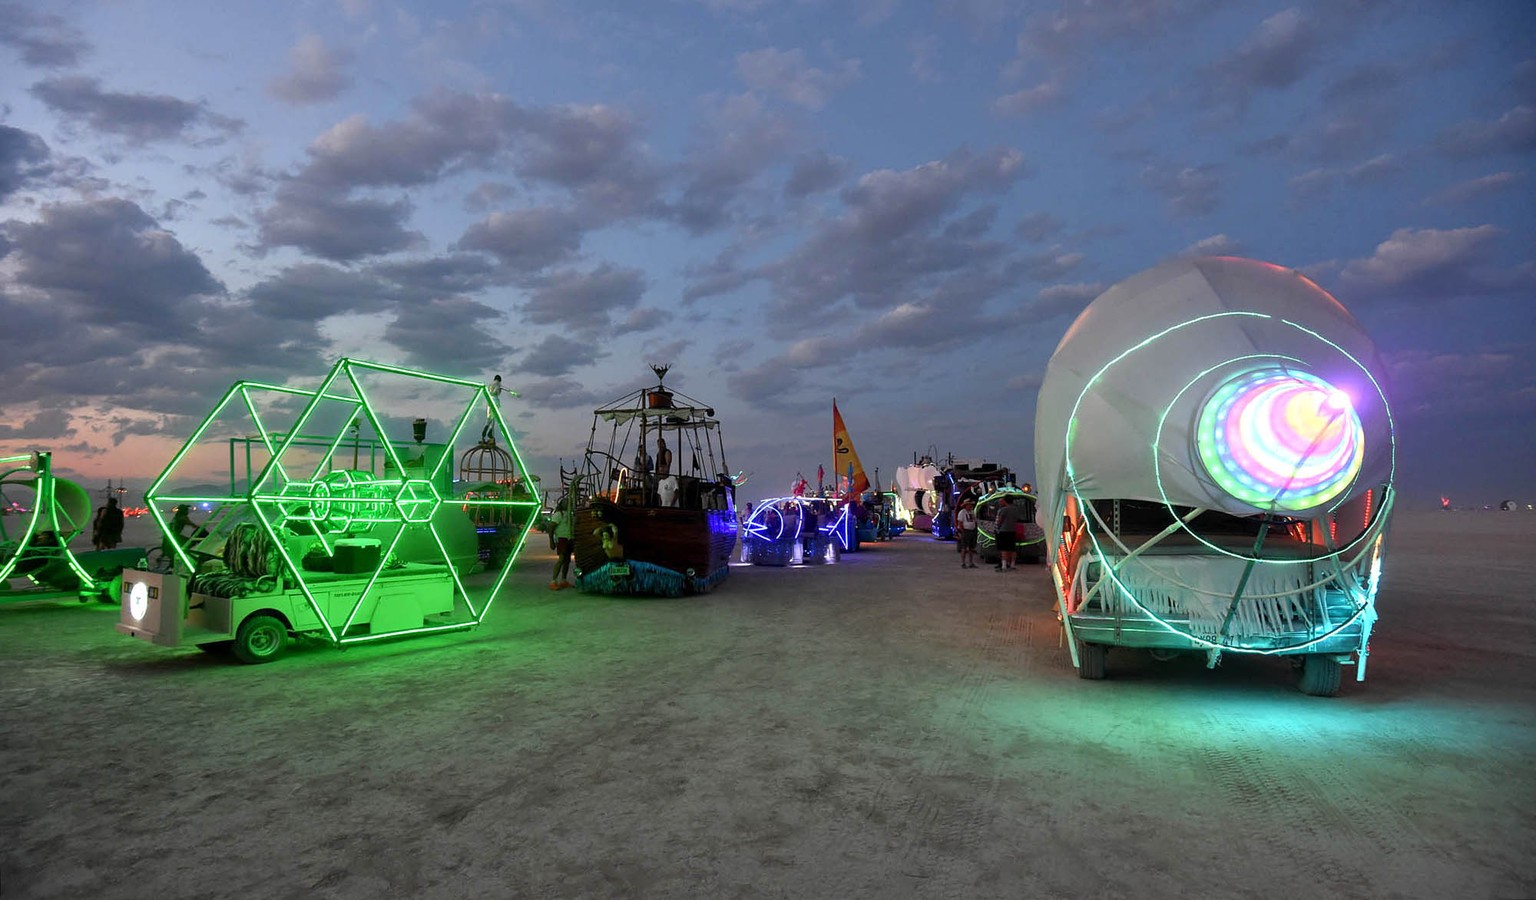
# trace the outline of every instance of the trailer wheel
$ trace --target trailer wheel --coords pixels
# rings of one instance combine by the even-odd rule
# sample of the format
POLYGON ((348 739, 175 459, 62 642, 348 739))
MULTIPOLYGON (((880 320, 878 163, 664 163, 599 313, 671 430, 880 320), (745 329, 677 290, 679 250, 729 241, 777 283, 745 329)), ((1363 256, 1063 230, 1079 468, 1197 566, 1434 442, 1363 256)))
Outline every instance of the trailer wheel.
POLYGON ((1106 676, 1107 645, 1092 643, 1080 643, 1079 648, 1079 662, 1078 673, 1080 678, 1090 680, 1103 680, 1106 676))
POLYGON ((286 625, 276 617, 265 615, 253 615, 242 622, 237 631, 231 650, 237 659, 243 663, 254 664, 269 662, 281 654, 287 642, 288 634, 286 625))
POLYGON ((1311 654, 1304 656, 1298 669, 1298 689, 1309 696, 1332 697, 1339 693, 1342 679, 1342 667, 1333 656, 1318 654, 1311 654))

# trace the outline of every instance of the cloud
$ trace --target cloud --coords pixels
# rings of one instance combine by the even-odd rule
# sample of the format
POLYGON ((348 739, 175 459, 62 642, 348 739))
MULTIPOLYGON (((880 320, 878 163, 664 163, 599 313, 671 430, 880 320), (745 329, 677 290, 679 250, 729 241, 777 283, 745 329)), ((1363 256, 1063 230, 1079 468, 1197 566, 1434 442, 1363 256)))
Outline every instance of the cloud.
MULTIPOLYGON (((1001 292, 1009 279, 998 273, 983 273, 950 280, 924 296, 892 305, 875 315, 857 319, 852 326, 793 340, 781 353, 748 368, 728 367, 727 387, 734 396, 759 408, 797 413, 808 408, 807 393, 801 387, 815 370, 841 367, 860 356, 873 354, 888 361, 906 350, 919 350, 925 355, 952 348, 979 337, 1003 333, 1022 324, 1013 312, 1001 315, 985 311, 985 301, 1001 292)), ((731 355, 739 358, 750 346, 736 345, 731 355)))
POLYGON ((758 409, 788 413, 803 413, 820 407, 824 394, 818 393, 813 397, 805 388, 805 379, 801 372, 785 367, 783 359, 775 358, 729 375, 726 380, 726 387, 731 395, 758 409))
POLYGON ((479 184, 464 198, 464 207, 473 212, 484 212, 496 207, 505 205, 517 192, 513 186, 501 182, 487 181, 479 184))
POLYGON ((908 45, 911 61, 909 69, 914 78, 920 83, 933 84, 942 81, 942 75, 938 67, 938 40, 932 36, 923 36, 911 40, 908 45))
POLYGON ((1106 289, 1106 285, 1096 282, 1052 285, 1038 292, 1036 301, 1025 310, 1031 325, 1036 326, 1059 317, 1076 317, 1086 306, 1106 289))
POLYGON ((1246 107, 1255 92, 1265 90, 1281 90, 1291 87, 1311 73, 1314 67, 1327 60, 1324 38, 1326 34, 1312 16, 1293 6, 1274 14, 1263 20, 1241 45, 1212 64, 1200 80, 1211 102, 1241 109, 1246 107))
POLYGON ((1426 198, 1422 203, 1427 206, 1452 206, 1466 204, 1485 197, 1517 192, 1526 179, 1525 172, 1505 171, 1459 182, 1426 198))
POLYGON ((1060 102, 1062 98, 1061 84, 1054 78, 1039 84, 998 97, 992 102, 992 109, 995 114, 1003 116, 1014 116, 1026 114, 1060 102))
POLYGON ((23 3, 0 3, 0 43, 20 51, 23 60, 27 65, 40 68, 65 68, 75 66, 92 47, 80 31, 61 16, 40 12, 23 3))
POLYGON ((33 441, 55 441, 69 438, 75 436, 76 430, 72 425, 73 417, 69 411, 61 407, 56 407, 39 411, 17 426, 7 424, 0 419, 0 440, 21 439, 33 441))
POLYGON ((1241 243, 1223 233, 1206 237, 1183 249, 1178 255, 1188 257, 1217 256, 1238 256, 1242 254, 1243 248, 1241 243))
MULTIPOLYGON (((1410 86, 1435 64, 1420 58, 1413 63, 1373 61, 1350 66, 1323 85, 1318 99, 1291 127, 1270 137, 1246 142, 1245 151, 1279 155, 1326 165, 1325 171, 1340 173, 1369 164, 1372 159, 1396 161, 1391 149, 1400 126, 1411 120, 1422 100, 1407 95, 1410 86)), ((1321 10, 1330 15, 1337 11, 1321 10)))
POLYGON ((844 158, 831 156, 823 151, 802 156, 795 160, 790 174, 784 185, 785 195, 792 198, 801 198, 832 189, 839 184, 849 169, 849 161, 844 158))
POLYGON ((978 155, 962 148, 946 158, 909 169, 870 171, 840 194, 845 211, 815 230, 802 244, 785 257, 759 270, 775 284, 773 328, 792 333, 809 316, 828 317, 845 298, 860 306, 884 308, 915 299, 948 278, 983 277, 1004 256, 1006 247, 982 234, 990 213, 983 209, 951 219, 972 196, 996 198, 1029 172, 1023 156, 1014 150, 1000 148, 978 155))
POLYGON ((316 322, 335 315, 380 312, 388 309, 391 298, 389 286, 379 279, 361 272, 318 263, 307 262, 293 265, 251 287, 246 294, 254 309, 265 317, 300 322, 316 322))
POLYGON ((566 376, 513 384, 523 401, 535 407, 556 410, 582 407, 589 408, 603 400, 601 396, 588 389, 575 378, 566 376))
POLYGON ((1309 65, 1316 61, 1315 23, 1299 9, 1291 7, 1266 18, 1241 46, 1215 65, 1217 75, 1235 79, 1246 86, 1264 88, 1284 88, 1296 83, 1307 73, 1309 65))
POLYGON ((593 364, 601 356, 595 344, 589 341, 574 340, 559 334, 550 334, 526 352, 516 370, 540 376, 551 377, 569 375, 573 369, 593 364))
POLYGON ((1029 278, 1040 281, 1055 280, 1067 274, 1079 266, 1086 257, 1080 252, 1066 252, 1058 246, 1045 253, 1026 256, 1022 260, 1021 269, 1029 278))
POLYGON ((1036 212, 1024 216, 1015 224, 1014 233, 1025 240, 1034 243, 1039 243, 1057 234, 1065 227, 1065 223, 1059 218, 1052 214, 1045 212, 1036 212))
POLYGON ((685 350, 694 342, 688 338, 675 338, 667 341, 665 334, 648 338, 642 345, 641 350, 644 357, 649 360, 663 360, 668 362, 681 358, 685 350))
POLYGON ((446 294, 465 294, 474 293, 505 282, 507 275, 492 262, 479 254, 467 253, 455 253, 424 258, 381 262, 366 268, 366 273, 384 280, 393 285, 395 294, 404 299, 425 299, 446 294))
POLYGON ((1018 4, 1008 0, 944 0, 938 6, 938 10, 943 16, 960 21, 980 31, 991 32, 1018 14, 1018 4))
POLYGON ((807 63, 803 51, 797 48, 785 52, 771 47, 760 50, 742 53, 736 57, 736 73, 751 88, 778 96, 793 103, 815 111, 825 107, 831 95, 858 81, 863 73, 859 59, 848 59, 837 62, 832 70, 816 68, 807 63))
POLYGON ((269 89, 274 96, 296 105, 314 104, 332 100, 351 85, 351 78, 341 70, 351 60, 351 54, 343 50, 329 50, 318 35, 311 34, 303 36, 289 52, 289 70, 271 81, 269 89))
POLYGON ((738 371, 740 367, 740 361, 754 348, 754 342, 746 339, 738 339, 725 341, 715 346, 710 356, 710 360, 723 371, 730 372, 738 371))
POLYGON ((328 129, 312 142, 307 151, 310 160, 298 176, 300 181, 335 190, 363 186, 409 186, 434 182, 450 167, 486 166, 505 145, 505 120, 510 109, 493 98, 449 97, 438 96, 414 103, 416 115, 407 120, 374 126, 361 114, 350 116, 328 129))
POLYGON ((1174 214, 1190 217, 1206 215, 1215 211, 1220 201, 1222 167, 1213 163, 1182 168, 1164 163, 1157 163, 1145 167, 1141 174, 1142 183, 1167 201, 1174 214))
POLYGON ((881 170, 868 173, 843 193, 850 213, 846 223, 852 231, 878 239, 897 238, 933 222, 943 214, 953 209, 965 194, 975 191, 1006 188, 1028 173, 1024 158, 1018 151, 1001 149, 978 156, 962 151, 945 160, 932 162, 905 171, 881 170))
POLYGON ((493 255, 513 271, 531 273, 571 260, 580 249, 584 232, 580 219, 573 211, 544 207, 536 207, 507 212, 495 212, 468 228, 455 246, 460 249, 484 251, 493 255))
POLYGON ((731 293, 762 277, 762 273, 754 268, 744 268, 738 263, 742 250, 739 246, 732 246, 721 252, 716 259, 706 263, 692 264, 685 268, 684 275, 690 280, 682 295, 683 305, 690 305, 702 299, 731 293))
POLYGON ((376 126, 358 114, 335 124, 309 146, 307 164, 294 175, 297 180, 336 192, 364 186, 412 186, 432 183, 447 175, 461 171, 510 169, 524 178, 570 190, 581 209, 613 217, 653 212, 661 178, 644 150, 637 125, 623 111, 601 105, 525 108, 498 94, 438 91, 413 100, 408 117, 376 126))
POLYGON ((0 229, 15 248, 7 261, 13 275, 0 290, 0 369, 6 382, 6 403, 84 409, 138 410, 161 415, 200 416, 212 401, 207 392, 220 390, 237 377, 281 380, 312 368, 325 346, 312 324, 265 316, 249 303, 232 301, 196 255, 133 202, 118 198, 43 206, 35 222, 8 221, 0 229), (82 376, 90 380, 88 394, 81 396, 82 376))
POLYGON ((733 207, 754 179, 768 169, 782 163, 798 139, 796 130, 786 117, 765 107, 755 94, 742 94, 723 98, 709 97, 700 113, 689 155, 680 170, 684 182, 681 194, 673 205, 672 215, 681 225, 694 234, 702 234, 729 224, 733 217, 733 207))
POLYGON ((0 124, 0 202, 21 189, 43 180, 52 170, 48 146, 41 138, 32 133, 0 124))
MULTIPOLYGON (((1398 412, 1410 418, 1435 422, 1436 431, 1448 434, 1465 434, 1457 429, 1444 427, 1447 422, 1464 421, 1469 417, 1495 419, 1507 422, 1523 421, 1527 430, 1532 416, 1536 414, 1536 379, 1527 363, 1529 346, 1516 353, 1505 346, 1495 350, 1469 353, 1444 352, 1433 350, 1407 350, 1389 354, 1387 360, 1398 412)), ((1508 446, 1529 446, 1528 441, 1508 446)))
POLYGON ((645 290, 645 274, 642 270, 604 264, 589 272, 566 270, 543 276, 531 282, 528 298, 520 307, 522 313, 532 324, 560 326, 570 333, 581 336, 591 336, 609 330, 612 313, 635 308, 645 290))
POLYGON ((1443 154, 1452 158, 1463 159, 1505 154, 1524 154, 1536 150, 1536 106, 1520 105, 1511 109, 1493 121, 1468 120, 1449 127, 1436 137, 1436 145, 1443 154))
POLYGON ((959 340, 976 337, 983 333, 981 322, 944 302, 930 300, 900 304, 855 330, 855 342, 861 346, 886 350, 894 348, 934 348, 959 340))
POLYGON ((163 94, 127 93, 103 90, 98 79, 81 76, 67 76, 43 80, 33 85, 29 93, 55 111, 83 121, 97 131, 121 135, 135 144, 184 139, 195 126, 206 125, 223 134, 235 133, 243 127, 242 123, 211 113, 204 104, 191 102, 163 94))
POLYGON ((207 271, 200 259, 133 202, 118 198, 43 206, 36 222, 9 221, 0 227, 13 249, 8 259, 15 268, 15 283, 35 298, 66 313, 85 328, 114 328, 120 340, 193 338, 208 297, 223 293, 223 285, 207 271))
POLYGON ((645 332, 659 328, 670 322, 675 318, 674 314, 666 310, 653 307, 637 307, 630 312, 618 326, 620 331, 631 333, 645 332))
POLYGON ((1352 166, 1335 168, 1321 167, 1311 169, 1290 179, 1288 185, 1292 193, 1293 209, 1303 201, 1329 196, 1341 186, 1357 186, 1379 183, 1400 174, 1403 168, 1399 159, 1392 154, 1382 154, 1352 166))
POLYGON ((546 182, 572 191, 584 209, 616 216, 654 212, 662 177, 644 147, 639 126, 626 112, 608 105, 593 104, 523 110, 518 121, 516 151, 518 172, 526 178, 546 182))
POLYGON ((1020 55, 1077 56, 1084 45, 1124 41, 1144 43, 1179 21, 1204 15, 1213 4, 1209 2, 1170 2, 1166 0, 1139 0, 1135 2, 1105 3, 1100 0, 1062 0, 1044 11, 1031 15, 1020 35, 1018 43, 1020 55))
POLYGON ((1341 289, 1356 298, 1408 301, 1421 300, 1431 301, 1532 289, 1536 284, 1536 269, 1529 263, 1507 270, 1494 265, 1495 246, 1503 232, 1492 224, 1451 230, 1423 229, 1399 229, 1377 246, 1372 256, 1347 262, 1340 272, 1341 289))
MULTIPOLYGON (((238 379, 272 380, 278 383, 299 375, 318 375, 328 363, 331 345, 317 327, 324 309, 317 307, 310 318, 280 318, 270 314, 271 310, 249 303, 224 305, 210 312, 200 324, 198 338, 194 345, 178 348, 178 353, 184 357, 189 373, 186 384, 196 383, 204 390, 218 390, 238 379)), ((187 392, 183 383, 182 390, 196 402, 188 404, 167 396, 154 403, 153 408, 165 411, 175 410, 200 415, 208 410, 197 408, 199 403, 211 406, 212 399, 197 392, 187 392)))
POLYGON ((461 297, 445 297, 423 302, 402 304, 396 317, 384 330, 386 340, 403 350, 409 363, 431 371, 464 376, 479 371, 500 370, 511 348, 492 334, 492 327, 499 331, 504 316, 500 311, 477 301, 461 297))
POLYGON ((332 191, 318 190, 300 181, 287 181, 279 188, 274 203, 257 214, 260 247, 292 246, 322 258, 335 261, 349 261, 406 249, 424 240, 423 236, 403 227, 413 208, 407 200, 388 201, 369 198, 354 199, 332 191))

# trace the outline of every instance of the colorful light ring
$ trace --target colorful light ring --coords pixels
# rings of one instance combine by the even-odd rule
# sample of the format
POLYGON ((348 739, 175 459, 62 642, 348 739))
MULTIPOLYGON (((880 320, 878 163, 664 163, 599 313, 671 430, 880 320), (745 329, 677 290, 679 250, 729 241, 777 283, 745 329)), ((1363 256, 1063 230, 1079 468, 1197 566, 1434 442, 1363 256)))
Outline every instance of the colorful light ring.
POLYGON ((1209 475, 1232 497, 1261 508, 1291 511, 1306 510, 1322 505, 1348 488, 1359 473, 1365 453, 1362 424, 1347 395, 1316 375, 1290 368, 1268 367, 1241 373, 1219 386, 1202 408, 1196 431, 1199 456, 1209 475))
MULTIPOLYGON (((742 540, 758 540, 772 543, 782 540, 794 541, 800 539, 800 528, 804 515, 796 517, 793 533, 786 538, 786 518, 778 508, 782 503, 793 503, 801 510, 817 500, 802 497, 790 496, 762 500, 742 527, 742 540)), ((846 503, 837 509, 830 523, 818 525, 818 532, 835 537, 844 551, 849 550, 855 541, 854 528, 846 503)))
MULTIPOLYGON (((1396 461, 1393 419, 1382 386, 1357 358, 1323 335, 1289 320, 1251 311, 1232 311, 1193 318, 1151 334, 1105 363, 1087 382, 1073 405, 1065 432, 1064 465, 1067 491, 1074 497, 1079 509, 1089 509, 1092 502, 1078 491, 1072 453, 1079 411, 1091 390, 1117 364, 1174 333, 1210 322, 1250 319, 1272 321, 1305 334, 1347 358, 1370 383, 1380 401, 1388 432, 1389 473, 1375 519, 1354 539, 1315 558, 1290 560, 1262 559, 1264 565, 1314 565, 1325 560, 1334 560, 1341 577, 1348 570, 1355 570, 1369 554, 1370 577, 1366 588, 1358 593, 1356 611, 1334 627, 1285 646, 1251 647, 1225 640, 1211 641, 1167 620, 1141 602, 1120 577, 1114 565, 1104 571, 1116 590, 1147 618, 1166 631, 1188 638, 1194 645, 1210 649, 1264 655, 1294 653, 1325 642, 1359 622, 1364 622, 1360 646, 1364 650, 1375 615, 1375 603, 1381 559, 1381 536, 1393 504, 1391 487, 1395 479, 1396 461)), ((1179 390, 1162 412, 1151 450, 1163 503, 1173 510, 1162 481, 1160 448, 1165 422, 1183 394, 1197 383, 1199 377, 1179 390)), ((1215 554, 1241 559, 1253 558, 1219 546, 1186 525, 1181 529, 1215 554)), ((1094 527, 1086 522, 1083 532, 1093 555, 1101 559, 1111 556, 1094 527)), ((1063 585, 1058 582, 1060 608, 1070 628, 1070 611, 1063 585)), ((1060 553, 1056 573, 1065 569, 1068 553, 1060 553)), ((1298 363, 1293 358, 1266 356, 1248 357, 1298 363)), ((1219 365, 1229 365, 1245 359, 1238 357, 1219 365)), ((1201 377, 1215 371, 1219 366, 1204 370, 1201 377)))

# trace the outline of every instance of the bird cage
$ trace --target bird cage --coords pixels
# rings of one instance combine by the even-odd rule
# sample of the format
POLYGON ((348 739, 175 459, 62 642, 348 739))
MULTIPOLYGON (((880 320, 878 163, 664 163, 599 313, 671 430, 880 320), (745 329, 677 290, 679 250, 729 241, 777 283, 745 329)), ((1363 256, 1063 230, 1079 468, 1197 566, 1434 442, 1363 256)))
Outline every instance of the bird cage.
POLYGON ((476 500, 509 500, 519 493, 526 493, 526 487, 520 479, 512 456, 497 444, 481 443, 465 452, 460 460, 459 477, 463 490, 465 509, 477 527, 497 527, 511 523, 511 511, 506 507, 475 503, 476 500))

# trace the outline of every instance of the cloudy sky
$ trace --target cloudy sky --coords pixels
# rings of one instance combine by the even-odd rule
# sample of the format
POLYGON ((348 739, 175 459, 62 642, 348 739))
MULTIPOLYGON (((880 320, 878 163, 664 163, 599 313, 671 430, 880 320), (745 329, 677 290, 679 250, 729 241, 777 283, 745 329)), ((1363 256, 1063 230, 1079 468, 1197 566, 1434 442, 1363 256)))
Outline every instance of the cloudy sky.
POLYGON ((85 481, 152 478, 228 384, 242 377, 311 383, 341 355, 388 361, 481 380, 499 372, 522 396, 505 404, 526 453, 546 478, 585 447, 592 407, 647 381, 646 362, 672 362, 670 383, 718 408, 734 468, 754 473, 742 497, 777 494, 828 458, 834 396, 866 465, 888 475, 917 450, 984 458, 1031 470, 1034 398, 1046 360, 1074 316, 1107 286, 1178 254, 1237 253, 1302 270, 1337 295, 1374 335, 1391 364, 1408 501, 1536 499, 1536 191, 1536 5, 1525 0, 1326 0, 1310 3, 1197 0, 438 0, 21 0, 0 3, 0 450, 44 448, 85 481))

